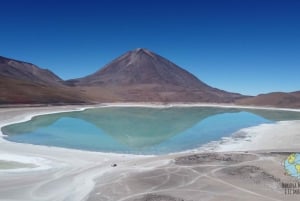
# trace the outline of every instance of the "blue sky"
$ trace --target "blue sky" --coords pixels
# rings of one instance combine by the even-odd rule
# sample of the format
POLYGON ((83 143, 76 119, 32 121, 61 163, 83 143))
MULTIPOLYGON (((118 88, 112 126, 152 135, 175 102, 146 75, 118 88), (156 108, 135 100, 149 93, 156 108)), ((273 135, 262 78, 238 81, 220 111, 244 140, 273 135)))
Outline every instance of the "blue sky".
POLYGON ((205 0, 164 1, 160 0, 139 1, 127 0, 80 1, 46 0, 42 1, 34 0, 5 0, 1 2, 0 23, 0 55, 30 62, 44 68, 48 68, 64 79, 81 77, 94 72, 113 59, 127 51, 139 47, 147 48, 165 57, 194 74, 209 85, 229 91, 252 95, 276 91, 293 91, 300 90, 300 1, 294 0, 205 0))

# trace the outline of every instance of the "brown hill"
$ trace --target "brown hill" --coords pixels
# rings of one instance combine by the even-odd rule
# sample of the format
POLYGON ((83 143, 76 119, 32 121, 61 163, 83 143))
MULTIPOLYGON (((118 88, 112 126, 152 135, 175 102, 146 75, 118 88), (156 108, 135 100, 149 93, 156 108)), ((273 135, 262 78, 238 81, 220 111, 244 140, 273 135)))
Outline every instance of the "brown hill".
POLYGON ((86 77, 67 81, 68 85, 78 87, 86 91, 86 95, 98 101, 102 100, 109 101, 147 101, 180 102, 232 102, 237 99, 242 97, 242 95, 228 92, 211 87, 201 81, 190 73, 164 58, 146 49, 139 48, 135 50, 130 51, 117 58, 100 70, 86 77))
POLYGON ((236 103, 242 105, 249 105, 262 106, 281 107, 296 108, 300 108, 300 90, 296 92, 287 93, 281 92, 275 92, 266 94, 262 94, 258 95, 259 96, 245 98, 237 100, 236 103))
POLYGON ((62 79, 61 79, 56 75, 50 71, 46 69, 42 69, 30 63, 19 61, 16 60, 3 57, 0 56, 0 75, 6 77, 18 80, 28 81, 43 84, 52 85, 56 85, 60 84, 61 86, 62 79))
POLYGON ((87 99, 83 97, 81 93, 76 89, 71 88, 64 85, 62 80, 51 71, 42 69, 32 64, 3 57, 0 57, 0 104, 49 104, 47 103, 55 104, 62 103, 60 104, 69 103, 81 103, 86 101, 87 99))

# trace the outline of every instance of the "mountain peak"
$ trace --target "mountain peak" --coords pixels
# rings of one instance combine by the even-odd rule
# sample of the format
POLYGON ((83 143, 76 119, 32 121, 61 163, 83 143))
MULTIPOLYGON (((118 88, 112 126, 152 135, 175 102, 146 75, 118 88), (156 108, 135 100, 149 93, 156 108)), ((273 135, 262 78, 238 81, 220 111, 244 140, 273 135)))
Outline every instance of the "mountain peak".
POLYGON ((200 88, 208 86, 203 83, 194 76, 185 70, 176 65, 165 58, 144 48, 138 48, 128 52, 117 58, 95 73, 86 77, 79 79, 75 80, 76 84, 83 86, 111 85, 116 86, 131 85, 150 85, 148 84, 159 86, 175 86, 185 88, 200 88))
MULTIPOLYGON (((114 60, 96 72, 88 76, 81 78, 67 81, 68 84, 72 86, 78 86, 87 88, 91 87, 99 90, 98 96, 113 97, 118 97, 117 99, 129 101, 178 101, 207 102, 231 102, 237 98, 241 97, 241 95, 226 92, 209 86, 187 71, 173 63, 167 59, 145 48, 138 48, 127 52, 114 60)), ((93 91, 93 96, 97 96, 97 92, 93 91)))
POLYGON ((137 48, 133 50, 128 52, 128 54, 135 55, 146 55, 151 57, 154 58, 156 54, 145 48, 137 48))
POLYGON ((147 49, 145 48, 137 48, 132 51, 138 52, 141 51, 145 51, 147 49))
POLYGON ((142 52, 149 52, 149 50, 145 48, 137 48, 132 51, 133 52, 137 52, 135 53, 142 52))

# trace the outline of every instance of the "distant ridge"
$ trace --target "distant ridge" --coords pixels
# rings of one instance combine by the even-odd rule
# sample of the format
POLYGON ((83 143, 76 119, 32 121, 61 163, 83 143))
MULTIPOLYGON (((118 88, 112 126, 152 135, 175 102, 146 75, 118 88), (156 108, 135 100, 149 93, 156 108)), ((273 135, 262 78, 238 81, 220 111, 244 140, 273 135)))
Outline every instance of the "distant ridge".
POLYGON ((63 80, 49 70, 45 69, 42 69, 30 63, 7 58, 0 56, 0 76, 4 76, 13 79, 27 81, 34 82, 42 84, 51 85, 56 85, 60 84, 64 81, 63 80))
POLYGON ((253 97, 250 97, 239 100, 236 101, 236 104, 245 105, 264 106, 278 107, 291 108, 300 108, 300 91, 295 91, 297 92, 284 93, 286 92, 274 92, 266 94, 261 94, 257 96, 253 97))
POLYGON ((161 56, 143 48, 137 48, 137 49, 130 51, 115 59, 101 69, 94 73, 85 77, 77 79, 69 80, 66 83, 72 86, 82 87, 86 89, 92 87, 93 91, 87 90, 89 94, 93 93, 94 98, 97 99, 101 98, 101 94, 104 93, 111 97, 110 101, 151 101, 174 102, 232 102, 236 99, 243 97, 242 95, 235 93, 231 93, 211 87, 206 84, 187 71, 161 56))
POLYGON ((50 71, 45 69, 42 69, 30 63, 7 58, 0 56, 0 104, 65 104, 82 103, 86 102, 86 98, 81 96, 81 93, 75 89, 65 86, 63 81, 56 75, 50 71))

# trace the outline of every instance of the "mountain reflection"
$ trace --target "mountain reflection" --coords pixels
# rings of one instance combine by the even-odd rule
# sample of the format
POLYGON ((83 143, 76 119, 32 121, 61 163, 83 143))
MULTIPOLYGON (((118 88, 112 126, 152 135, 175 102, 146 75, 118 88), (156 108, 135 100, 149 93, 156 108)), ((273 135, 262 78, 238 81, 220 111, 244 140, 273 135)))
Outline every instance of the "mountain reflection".
MULTIPOLYGON (((213 108, 190 108, 139 108, 109 108, 91 109, 79 112, 74 112, 54 114, 36 117, 30 121, 9 126, 3 128, 3 133, 10 135, 22 134, 27 133, 31 133, 41 128, 44 128, 50 126, 62 118, 66 117, 80 119, 92 124, 103 131, 107 135, 109 135, 122 144, 135 148, 151 146, 158 144, 170 138, 171 137, 181 133, 197 124, 207 118, 218 114, 227 113, 235 113, 241 111, 237 109, 213 108)), ((87 134, 90 131, 86 130, 87 134)))
POLYGON ((79 114, 75 113, 71 116, 79 118, 93 124, 99 128, 119 142, 135 148, 156 145, 192 127, 204 119, 217 114, 232 112, 238 112, 238 110, 231 110, 219 108, 203 108, 200 110, 196 108, 168 108, 164 109, 144 108, 104 108, 100 109, 87 110, 79 114))
MULTIPOLYGON (((223 108, 197 107, 149 108, 137 107, 104 107, 106 108, 91 109, 83 111, 54 114, 35 117, 30 121, 9 126, 3 127, 3 132, 10 136, 33 134, 37 136, 42 134, 36 131, 43 129, 47 130, 46 134, 51 133, 47 129, 62 120, 66 118, 71 122, 64 127, 56 128, 55 133, 52 137, 57 141, 57 136, 61 136, 70 131, 66 128, 72 125, 71 118, 83 121, 96 128, 91 132, 91 127, 81 127, 75 132, 69 133, 70 138, 67 139, 65 144, 69 144, 74 133, 74 138, 81 139, 80 143, 87 147, 92 144, 100 148, 92 148, 101 150, 101 146, 106 143, 115 144, 119 144, 130 149, 141 149, 156 146, 167 141, 175 136, 180 136, 186 140, 186 136, 182 136, 181 134, 208 118, 222 114, 229 113, 238 113, 245 111, 259 117, 272 121, 300 119, 300 113, 294 112, 278 111, 256 110, 246 110, 223 108), (109 136, 110 141, 104 142, 102 136, 109 136), (85 141, 84 138, 90 138, 85 141)), ((51 144, 49 138, 51 134, 46 136, 40 144, 51 144)), ((78 148, 74 145, 72 148, 78 148)), ((71 143, 76 144, 76 142, 71 143)))

